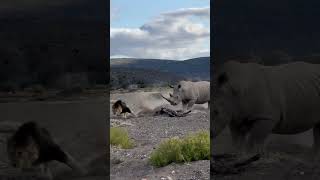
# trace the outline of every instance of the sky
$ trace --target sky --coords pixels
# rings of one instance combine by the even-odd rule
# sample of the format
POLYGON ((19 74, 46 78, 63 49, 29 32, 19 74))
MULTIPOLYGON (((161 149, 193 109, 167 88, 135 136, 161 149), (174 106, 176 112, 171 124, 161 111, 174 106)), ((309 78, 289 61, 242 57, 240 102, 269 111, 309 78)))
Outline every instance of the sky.
POLYGON ((143 58, 163 59, 182 60, 198 57, 210 56, 210 0, 163 0, 159 1, 149 0, 111 0, 110 15, 110 58, 122 57, 143 58))

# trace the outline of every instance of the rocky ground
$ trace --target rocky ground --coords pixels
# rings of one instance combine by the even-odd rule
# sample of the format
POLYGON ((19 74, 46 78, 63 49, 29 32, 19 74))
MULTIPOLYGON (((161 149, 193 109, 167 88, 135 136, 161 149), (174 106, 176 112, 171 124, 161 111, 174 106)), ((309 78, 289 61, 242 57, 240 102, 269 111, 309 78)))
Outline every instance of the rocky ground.
MULTIPOLYGON (((149 155, 157 146, 162 141, 168 138, 177 136, 182 137, 190 133, 196 132, 203 129, 209 130, 209 112, 205 106, 196 106, 192 113, 185 117, 165 117, 161 116, 151 117, 143 117, 123 119, 122 118, 111 115, 111 126, 121 126, 128 130, 129 135, 135 142, 135 148, 126 150, 111 146, 111 167, 110 171, 112 180, 123 180, 127 179, 138 180, 144 179, 151 180, 155 179, 179 180, 202 180, 209 179, 210 168, 210 164, 209 160, 205 160, 187 163, 185 164, 173 164, 160 168, 153 167, 149 162, 149 155)), ((156 91, 147 92, 139 91, 141 92, 121 93, 111 93, 111 100, 121 99, 126 102, 129 107, 136 113, 140 111, 144 107, 155 108, 155 107, 166 103, 156 91)), ((160 91, 167 95, 167 90, 160 91)), ((179 107, 170 107, 173 108, 181 108, 179 107)))
MULTIPOLYGON (((278 180, 298 180, 311 179, 316 180, 320 179, 319 172, 319 166, 313 166, 313 158, 312 147, 313 139, 312 130, 304 133, 295 135, 271 135, 266 146, 267 150, 267 155, 247 166, 242 172, 231 175, 213 175, 214 180, 271 180, 269 179, 278 180)), ((235 149, 232 148, 229 130, 225 130, 215 141, 214 148, 215 154, 237 153, 235 149)))

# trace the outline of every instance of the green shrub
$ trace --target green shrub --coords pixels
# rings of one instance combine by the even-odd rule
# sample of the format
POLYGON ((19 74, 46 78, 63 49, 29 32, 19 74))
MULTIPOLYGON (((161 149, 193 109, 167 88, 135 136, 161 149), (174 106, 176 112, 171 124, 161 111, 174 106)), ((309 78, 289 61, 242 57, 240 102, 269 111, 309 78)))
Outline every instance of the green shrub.
POLYGON ((15 92, 19 90, 20 88, 18 84, 19 83, 11 82, 4 82, 6 83, 1 83, 0 86, 0 91, 9 92, 15 92))
POLYGON ((139 88, 145 88, 146 86, 146 84, 143 80, 139 80, 135 83, 137 84, 139 88))
POLYGON ((173 162, 177 162, 178 163, 194 161, 201 160, 209 159, 210 155, 210 135, 208 131, 201 131, 194 134, 190 134, 184 138, 172 138, 164 141, 160 144, 158 148, 151 153, 150 161, 153 166, 161 167, 167 165, 173 162))
POLYGON ((66 88, 57 93, 57 95, 64 96, 70 96, 83 93, 85 90, 85 88, 78 86, 73 86, 75 87, 66 88))
POLYGON ((130 139, 129 138, 128 132, 125 129, 117 127, 111 127, 110 130, 110 144, 116 146, 117 146, 124 149, 128 149, 133 148, 134 144, 134 142, 130 139))
POLYGON ((31 88, 34 93, 41 94, 45 92, 46 90, 46 89, 43 85, 39 84, 34 84, 36 85, 32 85, 31 88))

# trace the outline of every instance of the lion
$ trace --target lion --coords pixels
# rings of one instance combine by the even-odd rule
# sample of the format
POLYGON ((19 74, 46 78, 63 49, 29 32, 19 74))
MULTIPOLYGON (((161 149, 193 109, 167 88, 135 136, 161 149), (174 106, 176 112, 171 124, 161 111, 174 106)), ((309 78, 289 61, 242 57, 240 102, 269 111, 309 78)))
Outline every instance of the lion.
POLYGON ((21 125, 15 133, 8 139, 7 144, 7 148, 8 158, 10 163, 13 167, 18 168, 23 170, 25 169, 40 168, 42 172, 46 173, 50 177, 52 177, 50 170, 48 166, 48 163, 55 160, 65 164, 71 168, 84 175, 85 170, 81 167, 79 163, 75 161, 73 157, 66 152, 55 142, 50 134, 47 129, 39 127, 38 123, 32 122, 28 122, 21 125))
POLYGON ((113 114, 118 116, 121 115, 125 118, 127 118, 127 115, 130 114, 134 116, 135 118, 136 116, 130 109, 126 104, 126 103, 121 100, 117 100, 112 106, 112 108, 113 114))

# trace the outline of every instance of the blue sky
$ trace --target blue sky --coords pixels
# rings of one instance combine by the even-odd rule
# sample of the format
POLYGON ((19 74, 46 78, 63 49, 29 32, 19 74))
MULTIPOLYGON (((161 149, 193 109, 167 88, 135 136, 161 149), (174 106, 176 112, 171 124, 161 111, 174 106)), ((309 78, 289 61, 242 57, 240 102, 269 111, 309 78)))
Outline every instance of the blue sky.
POLYGON ((113 12, 114 10, 115 15, 114 19, 111 23, 111 27, 118 28, 129 27, 127 28, 138 27, 142 24, 164 12, 173 11, 182 8, 186 8, 203 7, 210 6, 210 0, 158 0, 160 1, 152 0, 112 0, 111 8, 113 12))
POLYGON ((209 45, 210 41, 210 18, 208 13, 210 12, 210 0, 162 0, 158 1, 152 0, 111 0, 111 34, 110 32, 111 57, 122 57, 149 58, 159 58, 180 60, 202 56, 208 56, 210 51, 209 45))

